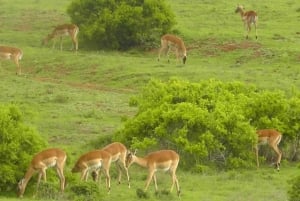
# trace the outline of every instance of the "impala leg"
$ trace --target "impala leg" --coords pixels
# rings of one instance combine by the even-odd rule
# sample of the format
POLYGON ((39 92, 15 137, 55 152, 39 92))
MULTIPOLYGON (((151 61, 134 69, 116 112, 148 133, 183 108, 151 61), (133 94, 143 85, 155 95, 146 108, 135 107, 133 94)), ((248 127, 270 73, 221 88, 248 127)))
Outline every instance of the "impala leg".
POLYGON ((120 164, 118 162, 120 161, 118 161, 114 164, 116 164, 116 167, 118 171, 118 184, 121 184, 122 170, 120 164))
POLYGON ((154 174, 154 171, 150 171, 148 175, 148 176, 145 187, 144 191, 147 191, 148 188, 154 174))
POLYGON ((155 172, 153 175, 153 179, 155 187, 155 191, 158 192, 157 180, 155 172))
POLYGON ((166 47, 164 47, 163 44, 159 51, 158 57, 158 61, 160 61, 160 57, 162 53, 166 51, 166 47))
POLYGON ((177 195, 179 196, 180 194, 180 189, 179 184, 175 171, 172 171, 171 173, 172 181, 172 185, 170 191, 171 192, 172 192, 175 184, 176 184, 177 195))
POLYGON ((60 48, 61 52, 63 47, 62 46, 62 35, 60 38, 60 48))
POLYGON ((14 61, 17 67, 16 73, 17 75, 21 75, 21 69, 19 63, 19 58, 18 57, 14 57, 14 61))
POLYGON ((256 23, 254 23, 255 31, 256 39, 258 39, 257 32, 257 27, 256 23))
POLYGON ((259 158, 258 153, 259 155, 259 149, 257 144, 255 147, 254 146, 256 156, 257 168, 259 168, 259 158))
POLYGON ((57 166, 56 171, 58 176, 60 180, 60 188, 62 192, 64 191, 65 183, 65 178, 63 173, 63 169, 62 169, 58 167, 57 166))
POLYGON ((111 188, 110 183, 110 178, 109 169, 104 169, 104 171, 106 178, 106 186, 108 190, 108 194, 109 193, 111 188))
POLYGON ((272 147, 275 152, 276 152, 277 156, 276 167, 279 172, 280 169, 280 163, 282 155, 282 154, 278 147, 276 146, 278 145, 273 145, 272 147))

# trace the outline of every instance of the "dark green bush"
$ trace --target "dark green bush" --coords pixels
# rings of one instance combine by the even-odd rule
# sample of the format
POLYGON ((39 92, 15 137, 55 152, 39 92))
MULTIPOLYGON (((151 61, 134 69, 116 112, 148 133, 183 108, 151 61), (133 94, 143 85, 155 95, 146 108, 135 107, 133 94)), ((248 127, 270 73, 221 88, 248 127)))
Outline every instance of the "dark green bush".
POLYGON ((0 105, 0 176, 1 180, 0 185, 0 191, 9 191, 15 189, 17 181, 22 178, 31 160, 33 155, 42 149, 47 144, 40 135, 39 135, 35 129, 29 126, 25 125, 22 119, 22 114, 16 105, 0 105))
POLYGON ((105 48, 125 50, 137 46, 145 46, 151 44, 155 41, 158 41, 161 35, 170 31, 175 22, 175 18, 170 8, 166 4, 164 0, 147 0, 143 1, 137 0, 126 1, 126 0, 113 1, 99 0, 73 0, 67 10, 74 24, 75 22, 80 28, 80 38, 94 48, 101 49, 105 48))
MULTIPOLYGON (((223 168, 229 168, 250 167, 255 166, 255 155, 253 151, 253 147, 257 141, 255 130, 265 128, 274 128, 292 135, 299 132, 299 128, 292 126, 296 121, 290 121, 290 119, 300 115, 294 111, 300 111, 300 105, 295 104, 299 99, 293 96, 294 101, 292 101, 294 109, 291 110, 290 99, 281 91, 268 91, 260 90, 253 86, 248 86, 238 82, 230 82, 226 83, 214 80, 208 80, 197 83, 191 83, 177 79, 173 79, 166 82, 162 82, 157 80, 152 80, 142 91, 142 93, 132 98, 130 104, 138 107, 138 113, 133 118, 126 121, 123 128, 118 131, 115 136, 115 140, 120 140, 127 144, 131 144, 132 148, 137 148, 147 150, 153 150, 167 148, 171 148, 177 150, 181 156, 181 165, 190 168, 188 169, 199 167, 200 164, 211 165, 223 168), (290 116, 292 110, 295 116, 291 117, 290 116)), ((285 141, 289 141, 290 137, 288 134, 283 136, 285 141)))

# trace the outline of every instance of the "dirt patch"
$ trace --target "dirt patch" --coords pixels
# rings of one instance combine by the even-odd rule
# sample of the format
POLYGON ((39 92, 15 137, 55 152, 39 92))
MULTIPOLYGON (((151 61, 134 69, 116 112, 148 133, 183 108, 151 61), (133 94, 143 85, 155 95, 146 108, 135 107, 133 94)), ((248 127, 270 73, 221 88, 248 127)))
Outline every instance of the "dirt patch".
POLYGON ((218 56, 223 52, 229 52, 241 50, 252 50, 254 55, 256 56, 260 56, 261 52, 261 44, 260 44, 255 41, 251 41, 231 42, 224 42, 222 43, 216 39, 212 38, 201 41, 195 41, 189 44, 187 48, 188 51, 192 51, 196 52, 198 51, 207 56, 218 56))
POLYGON ((236 51, 234 50, 243 49, 251 49, 256 50, 262 47, 261 46, 260 44, 247 41, 243 41, 245 42, 237 43, 226 43, 218 46, 219 49, 225 52, 236 51))

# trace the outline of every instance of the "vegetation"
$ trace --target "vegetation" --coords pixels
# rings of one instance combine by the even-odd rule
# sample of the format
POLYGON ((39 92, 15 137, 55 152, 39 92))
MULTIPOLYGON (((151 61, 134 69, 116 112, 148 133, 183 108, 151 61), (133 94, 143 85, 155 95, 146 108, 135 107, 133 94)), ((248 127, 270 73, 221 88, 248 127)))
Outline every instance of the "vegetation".
POLYGON ((22 169, 26 169, 31 160, 32 155, 44 148, 46 144, 45 140, 39 135, 35 129, 23 123, 23 116, 19 109, 15 105, 11 104, 9 105, 0 105, 0 165, 1 163, 0 174, 1 180, 0 187, 0 191, 10 191, 14 189, 15 185, 19 178, 23 177, 23 173, 18 170, 22 169))
POLYGON ((73 0, 68 9, 68 14, 70 15, 72 22, 76 24, 80 27, 81 37, 83 41, 88 42, 93 46, 99 49, 104 49, 104 48, 124 50, 138 46, 148 46, 152 47, 153 43, 158 41, 157 39, 163 34, 169 32, 174 24, 174 15, 164 0, 151 0, 141 1, 137 0, 129 1, 124 0, 118 1, 73 0))
MULTIPOLYGON (((299 174, 298 166, 288 162, 289 152, 285 146, 287 137, 297 136, 298 124, 298 106, 297 91, 300 85, 299 78, 299 32, 298 28, 299 6, 297 1, 272 0, 267 2, 249 1, 243 5, 248 9, 255 9, 259 16, 257 42, 252 31, 249 36, 249 40, 245 40, 243 33, 243 26, 239 15, 234 13, 235 5, 228 1, 188 1, 178 0, 166 1, 175 15, 176 24, 174 28, 184 40, 188 50, 188 57, 186 65, 176 65, 175 59, 169 63, 163 59, 158 63, 156 49, 144 52, 134 49, 127 52, 105 51, 89 51, 80 47, 85 46, 83 39, 79 41, 79 50, 77 54, 69 51, 60 51, 49 46, 41 48, 40 41, 51 31, 53 26, 72 21, 67 14, 67 9, 70 5, 70 0, 40 1, 34 0, 20 1, 2 0, 0 10, 1 27, 0 36, 0 43, 21 48, 25 52, 21 63, 23 76, 15 76, 15 67, 12 62, 0 60, 1 102, 6 105, 12 103, 21 111, 24 125, 35 128, 50 146, 64 148, 68 154, 66 173, 68 182, 65 193, 61 196, 46 196, 47 192, 58 192, 58 182, 54 171, 50 170, 48 180, 55 184, 41 186, 41 195, 35 199, 74 200, 72 189, 80 183, 77 175, 71 175, 70 169, 79 155, 94 148, 104 146, 111 136, 123 129, 127 121, 138 115, 140 108, 130 107, 129 103, 134 98, 143 94, 142 90, 153 78, 163 85, 174 77, 178 77, 185 82, 197 85, 202 81, 213 80, 226 84, 240 82, 246 86, 250 85, 262 92, 255 103, 266 103, 262 108, 268 108, 265 100, 274 105, 279 97, 279 103, 287 101, 286 106, 290 105, 291 127, 286 128, 278 121, 267 124, 254 124, 255 128, 265 125, 278 125, 284 135, 283 142, 279 145, 284 150, 281 172, 275 172, 266 161, 258 172, 255 168, 230 170, 225 172, 217 172, 204 166, 200 161, 193 172, 188 168, 183 168, 184 163, 179 165, 178 177, 182 190, 182 200, 207 200, 214 201, 237 200, 271 200, 280 201, 289 199, 288 192, 291 187, 287 182, 299 174), (277 93, 279 89, 284 93, 277 93), (268 95, 274 95, 273 99, 268 95)), ((117 187, 116 170, 112 165, 112 189, 110 195, 104 193, 104 181, 100 183, 101 200, 140 200, 137 189, 143 188, 147 171, 135 166, 130 169, 132 188, 128 189, 125 181, 117 187)), ((157 178, 161 192, 155 195, 153 185, 149 188, 147 200, 179 200, 174 193, 167 194, 163 192, 170 187, 169 175, 158 174, 157 178)), ((25 193, 24 200, 31 200, 35 190, 36 178, 33 178, 25 193)), ((1 189, 1 200, 17 200, 12 189, 1 189)), ((18 177, 23 175, 30 159, 32 154, 17 171, 18 177)), ((87 192, 94 187, 83 184, 77 188, 87 192)), ((71 44, 70 39, 64 39, 64 47, 71 44)), ((142 155, 151 149, 140 150, 137 155, 142 155)), ((276 114, 281 115, 280 107, 276 114)), ((81 26, 79 35, 83 34, 81 26)), ((0 170, 4 166, 1 161, 0 170)), ((268 155, 272 158, 271 150, 268 155)), ((274 110, 269 110, 269 115, 274 110)), ((295 161, 299 160, 296 156, 295 161)))
MULTIPOLYGON (((300 143, 290 139, 298 139, 298 121, 293 121, 294 118, 300 116, 294 112, 300 110, 299 106, 295 103, 300 101, 299 97, 296 95, 290 98, 286 97, 282 91, 270 91, 260 90, 253 86, 247 86, 241 83, 235 82, 224 83, 214 80, 202 81, 198 83, 191 83, 176 79, 172 79, 165 83, 153 79, 142 91, 142 93, 131 99, 132 105, 138 106, 137 116, 127 121, 117 135, 116 139, 130 144, 133 148, 144 149, 160 149, 169 148, 177 150, 182 157, 182 165, 190 169, 198 166, 212 164, 222 166, 219 168, 231 168, 250 167, 254 165, 252 149, 258 141, 254 130, 268 128, 275 128, 278 130, 284 130, 286 146, 290 140, 294 144, 300 143)), ((296 154, 299 150, 293 150, 296 154)), ((289 159, 287 152, 286 159, 289 159)))

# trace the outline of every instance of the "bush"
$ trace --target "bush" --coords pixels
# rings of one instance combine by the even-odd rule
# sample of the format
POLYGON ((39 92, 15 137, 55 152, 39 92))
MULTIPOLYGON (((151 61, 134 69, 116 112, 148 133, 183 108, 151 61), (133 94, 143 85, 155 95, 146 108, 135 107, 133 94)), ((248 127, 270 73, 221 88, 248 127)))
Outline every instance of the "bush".
MULTIPOLYGON (((214 80, 203 81, 198 83, 192 83, 176 79, 171 79, 165 83, 157 80, 152 80, 142 91, 142 93, 132 98, 130 104, 138 107, 138 112, 132 119, 128 119, 120 130, 115 134, 115 139, 132 145, 132 148, 152 150, 170 148, 178 151, 181 156, 181 165, 190 169, 197 168, 200 164, 211 165, 222 168, 231 168, 250 167, 255 166, 253 147, 257 141, 256 129, 269 128, 273 128, 295 135, 291 133, 291 128, 295 133, 299 133, 299 129, 291 125, 290 116, 291 107, 290 102, 283 92, 279 91, 268 91, 260 90, 253 86, 247 86, 238 82, 234 82, 224 83, 220 81, 214 80)), ((299 111, 300 107, 293 102, 293 111, 299 111)), ((288 141, 290 135, 284 135, 284 140, 288 141)))
POLYGON ((22 115, 19 109, 14 105, 0 105, 0 171, 0 176, 1 180, 0 185, 0 191, 9 191, 15 188, 15 186, 19 179, 22 178, 32 158, 32 155, 36 153, 45 147, 46 143, 37 132, 34 128, 31 127, 24 124, 22 120, 22 115))
POLYGON ((137 0, 126 1, 126 0, 115 1, 93 0, 73 0, 67 10, 67 11, 71 18, 73 23, 77 24, 80 28, 80 36, 84 42, 97 49, 101 48, 118 49, 125 50, 137 46, 143 46, 151 44, 159 39, 161 35, 170 31, 175 22, 175 16, 166 4, 164 0, 147 0, 143 1, 137 0))
POLYGON ((90 201, 99 200, 100 196, 101 198, 101 193, 97 182, 92 182, 86 182, 76 183, 71 186, 70 189, 72 193, 71 198, 71 200, 78 201, 90 201))

